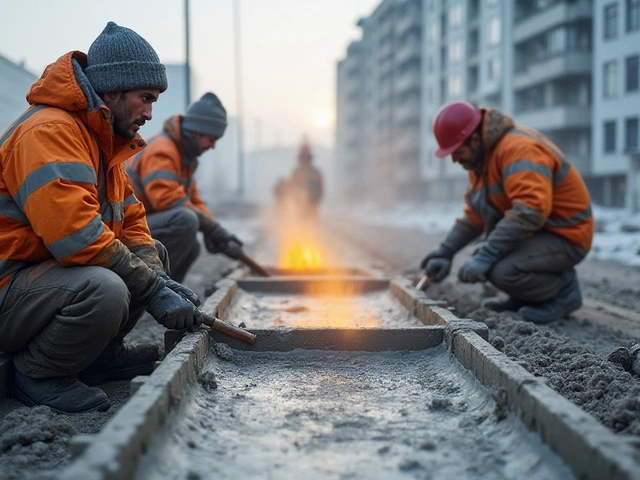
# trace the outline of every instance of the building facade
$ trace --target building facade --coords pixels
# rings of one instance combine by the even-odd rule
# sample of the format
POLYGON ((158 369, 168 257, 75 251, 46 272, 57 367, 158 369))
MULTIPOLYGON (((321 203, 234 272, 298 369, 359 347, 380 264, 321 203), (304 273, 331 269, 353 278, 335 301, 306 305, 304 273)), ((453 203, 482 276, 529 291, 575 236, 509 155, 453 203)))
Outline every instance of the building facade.
POLYGON ((592 154, 592 176, 590 188, 595 201, 604 205, 620 206, 627 205, 635 210, 638 206, 638 186, 634 179, 638 166, 634 160, 639 151, 640 83, 640 0, 595 0, 594 5, 593 65, 592 154))
MULTIPOLYGON (((397 35, 389 40, 380 32, 376 38, 366 34, 372 22, 382 26, 381 16, 399 19, 399 11, 407 8, 407 0, 386 0, 364 21, 360 62, 377 74, 377 108, 371 109, 366 101, 352 118, 367 117, 367 122, 392 127, 375 130, 385 153, 384 158, 359 151, 353 160, 364 170, 373 165, 392 183, 388 188, 407 192, 415 199, 449 200, 459 198, 466 188, 467 174, 448 159, 435 159, 436 143, 432 133, 433 119, 439 107, 447 102, 459 99, 498 108, 513 116, 516 122, 538 129, 558 145, 585 178, 595 202, 607 206, 621 206, 629 203, 634 194, 628 172, 636 164, 640 171, 638 116, 640 110, 638 60, 640 53, 640 0, 421 0, 420 59, 414 59, 414 65, 420 65, 420 85, 418 155, 399 156, 399 138, 413 134, 401 122, 401 98, 415 102, 415 96, 398 93, 394 102, 389 100, 384 80, 389 78, 397 84, 406 70, 399 61, 387 63, 387 56, 398 57, 402 51, 397 35), (416 176, 419 185, 409 189, 399 173, 391 173, 396 168, 416 176), (384 109, 391 104, 392 114, 384 109), (388 43, 391 53, 383 48, 388 43)), ((343 121, 342 129, 348 131, 352 124, 343 121)), ((336 142, 339 156, 343 144, 336 142)), ((346 62, 352 57, 347 51, 346 62)))

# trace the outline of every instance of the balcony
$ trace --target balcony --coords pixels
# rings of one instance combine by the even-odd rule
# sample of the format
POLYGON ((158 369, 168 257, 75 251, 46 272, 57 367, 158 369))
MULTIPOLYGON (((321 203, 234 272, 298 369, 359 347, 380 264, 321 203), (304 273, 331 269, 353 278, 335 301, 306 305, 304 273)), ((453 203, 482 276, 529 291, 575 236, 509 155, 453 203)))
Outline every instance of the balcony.
POLYGON ((582 0, 573 4, 569 4, 564 2, 560 2, 549 8, 536 12, 517 23, 513 27, 513 41, 517 44, 561 24, 570 23, 579 19, 592 17, 592 6, 590 1, 586 0, 582 0))
POLYGON ((396 64, 398 65, 402 64, 411 59, 420 59, 421 55, 421 43, 418 41, 408 41, 399 46, 399 48, 395 52, 395 56, 396 64))
POLYGON ((589 128, 591 124, 591 108, 588 106, 570 106, 565 105, 552 107, 534 111, 518 112, 515 117, 517 123, 542 131, 550 131, 571 128, 589 128))
POLYGON ((530 87, 544 82, 569 75, 574 75, 578 74, 591 75, 591 53, 583 51, 571 51, 566 53, 553 56, 534 64, 529 65, 525 70, 515 73, 513 87, 517 90, 530 87))
POLYGON ((402 17, 401 19, 396 22, 396 34, 401 35, 409 30, 413 28, 421 28, 421 20, 422 16, 420 11, 416 10, 415 12, 410 12, 402 17))
POLYGON ((410 89, 420 88, 421 82, 421 75, 420 71, 416 70, 409 70, 400 75, 395 82, 394 88, 395 92, 399 94, 406 91, 410 89))

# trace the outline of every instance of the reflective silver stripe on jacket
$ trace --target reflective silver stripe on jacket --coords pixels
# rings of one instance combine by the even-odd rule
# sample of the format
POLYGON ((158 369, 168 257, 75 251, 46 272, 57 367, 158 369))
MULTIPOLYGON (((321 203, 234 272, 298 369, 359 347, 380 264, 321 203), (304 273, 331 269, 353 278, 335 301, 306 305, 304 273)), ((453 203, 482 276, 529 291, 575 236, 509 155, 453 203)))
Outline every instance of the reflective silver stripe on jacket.
MULTIPOLYGON (((17 205, 15 199, 0 194, 0 214, 23 223, 29 223, 21 207, 17 205)), ((17 127, 37 112, 49 106, 46 105, 39 105, 27 111, 12 124, 4 133, 0 139, 0 148, 13 133, 17 127)), ((0 259, 0 277, 4 278, 6 276, 14 273, 33 264, 32 262, 7 260, 0 259)), ((0 290, 0 305, 2 304, 12 282, 10 282, 0 290)))
POLYGON ((92 244, 104 231, 104 224, 100 216, 96 216, 88 225, 63 238, 46 246, 52 254, 58 259, 66 258, 74 254, 92 244))
MULTIPOLYGON (((543 137, 538 137, 532 133, 518 128, 513 128, 507 133, 521 134, 539 142, 551 151, 560 162, 561 168, 555 173, 548 167, 526 159, 521 159, 506 166, 502 173, 503 181, 511 175, 526 171, 532 171, 552 180, 553 189, 559 186, 566 177, 571 167, 570 163, 566 161, 565 157, 543 137)), ((490 185, 475 189, 467 193, 467 201, 470 207, 482 218, 485 225, 485 232, 490 232, 504 215, 490 203, 488 198, 497 194, 504 193, 504 187, 501 182, 490 185)), ((588 219, 592 214, 591 207, 589 206, 581 212, 566 219, 555 220, 547 219, 545 225, 558 228, 569 227, 580 223, 588 219)))

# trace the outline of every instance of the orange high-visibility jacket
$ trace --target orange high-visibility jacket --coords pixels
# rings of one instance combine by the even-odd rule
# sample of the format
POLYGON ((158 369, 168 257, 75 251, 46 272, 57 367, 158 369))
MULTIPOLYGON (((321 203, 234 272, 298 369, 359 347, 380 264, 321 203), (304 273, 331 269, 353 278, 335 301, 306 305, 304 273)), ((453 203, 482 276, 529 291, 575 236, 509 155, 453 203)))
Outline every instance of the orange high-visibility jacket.
POLYGON ((163 130, 150 138, 146 149, 127 160, 126 167, 130 184, 134 190, 136 197, 144 204, 147 214, 184 206, 192 209, 210 219, 214 218, 200 196, 194 174, 198 164, 197 159, 188 159, 185 155, 180 127, 183 116, 179 115, 174 115, 163 122, 163 130))
POLYGON ((137 279, 149 283, 156 281, 153 272, 129 251, 134 247, 155 247, 147 226, 143 205, 136 200, 128 183, 123 161, 146 145, 140 136, 131 141, 112 134, 111 112, 90 87, 82 71, 86 64, 86 54, 79 52, 69 52, 47 67, 41 77, 32 86, 27 95, 31 107, 5 131, 0 140, 0 303, 4 298, 12 275, 22 268, 54 258, 63 266, 92 265, 115 269, 114 264, 130 264, 126 274, 139 270, 137 279))
POLYGON ((535 130, 515 125, 510 117, 495 109, 483 109, 483 139, 486 151, 482 173, 478 176, 473 172, 469 172, 470 188, 465 196, 466 205, 465 216, 481 229, 488 232, 487 246, 498 254, 506 254, 520 241, 541 229, 555 233, 565 238, 573 245, 588 252, 591 247, 594 230, 594 224, 589 193, 583 180, 576 168, 567 161, 561 151, 551 141, 535 130))

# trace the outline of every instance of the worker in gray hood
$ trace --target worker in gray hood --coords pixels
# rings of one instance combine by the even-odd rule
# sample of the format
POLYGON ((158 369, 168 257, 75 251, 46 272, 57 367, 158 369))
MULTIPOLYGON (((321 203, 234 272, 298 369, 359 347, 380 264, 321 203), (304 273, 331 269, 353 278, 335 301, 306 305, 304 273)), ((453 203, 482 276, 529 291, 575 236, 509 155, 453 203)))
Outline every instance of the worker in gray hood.
POLYGON ((211 253, 223 253, 232 258, 238 258, 242 253, 242 242, 218 223, 202 199, 194 175, 198 165, 198 157, 208 150, 213 148, 224 134, 227 124, 226 110, 216 95, 208 91, 188 108, 185 115, 175 115, 165 120, 162 131, 150 138, 148 147, 127 162, 127 172, 136 196, 145 206, 149 228, 153 237, 163 243, 168 250, 170 263, 170 277, 176 281, 182 282, 190 267, 199 255, 200 247, 196 232, 202 232, 206 249, 211 253))

